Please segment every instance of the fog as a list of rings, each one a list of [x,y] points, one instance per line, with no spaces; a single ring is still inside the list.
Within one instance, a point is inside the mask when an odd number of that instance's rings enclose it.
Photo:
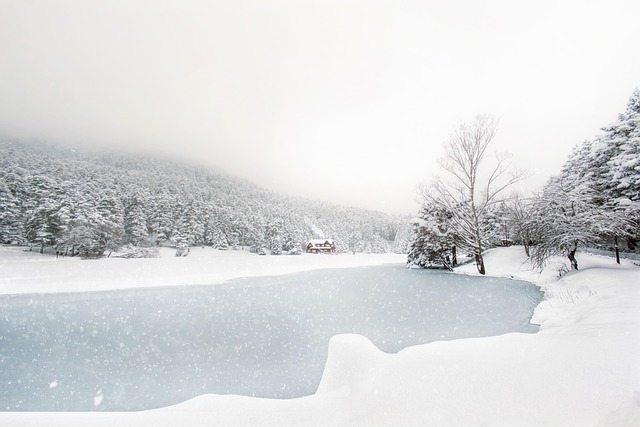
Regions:
[[[397,213],[415,212],[416,186],[437,172],[435,160],[454,125],[479,113],[491,113],[501,120],[494,148],[513,152],[515,164],[533,173],[525,188],[538,186],[559,169],[575,145],[598,134],[599,128],[616,119],[640,79],[640,56],[638,52],[640,4],[634,1],[544,1],[524,4],[506,1],[302,1],[298,0],[182,2],[177,1],[0,1],[0,136],[163,154],[211,166],[277,191]]]

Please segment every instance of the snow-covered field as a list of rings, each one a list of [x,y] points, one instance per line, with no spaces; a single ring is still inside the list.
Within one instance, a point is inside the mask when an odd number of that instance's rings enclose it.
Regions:
[[[191,248],[188,257],[176,257],[173,249],[161,248],[158,258],[125,259],[116,257],[93,260],[66,257],[44,256],[35,251],[27,252],[15,247],[0,247],[0,293],[7,294],[95,291],[159,286],[204,285],[217,284],[233,278],[286,274],[323,268],[345,268],[393,263],[403,263],[407,256],[394,254],[293,255],[261,256],[240,250],[221,251],[209,248]]]
[[[618,267],[611,258],[582,254],[579,258],[581,269],[557,280],[557,264],[553,263],[540,274],[527,266],[521,247],[491,250],[486,256],[487,274],[532,280],[543,287],[547,297],[537,308],[533,321],[542,325],[538,334],[513,333],[494,337],[437,342],[408,348],[396,354],[382,353],[363,336],[339,335],[330,342],[329,357],[322,381],[316,395],[292,400],[273,400],[234,396],[206,395],[169,408],[133,413],[0,413],[0,426],[172,426],[179,425],[202,426],[302,426],[377,425],[426,426],[640,426],[640,268],[627,261]],[[170,253],[160,259],[140,260],[113,259],[93,261],[58,259],[20,252],[12,248],[0,248],[0,288],[2,293],[96,290],[142,286],[218,283],[233,277],[276,274],[326,267],[347,267],[404,261],[403,257],[394,255],[274,256],[261,257],[239,252],[218,252],[206,249],[196,250],[187,258],[172,257]],[[460,272],[474,275],[474,265],[461,267]]]

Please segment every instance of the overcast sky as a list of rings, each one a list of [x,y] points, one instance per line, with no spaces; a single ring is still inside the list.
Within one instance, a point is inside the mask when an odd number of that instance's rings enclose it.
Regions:
[[[277,191],[396,213],[415,213],[416,186],[437,172],[436,159],[453,126],[480,113],[495,114],[501,121],[494,148],[513,152],[515,164],[532,172],[528,187],[540,185],[565,162],[573,146],[599,133],[599,128],[615,120],[634,89],[640,85],[640,3],[636,1],[534,1],[272,0],[180,1],[0,0],[0,134],[13,137],[166,153],[204,163]]]

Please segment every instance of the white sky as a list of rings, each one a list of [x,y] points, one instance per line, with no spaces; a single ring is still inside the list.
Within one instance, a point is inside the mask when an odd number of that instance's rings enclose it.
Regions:
[[[277,191],[397,213],[413,213],[417,208],[415,187],[436,173],[435,159],[440,156],[442,144],[457,123],[484,112],[500,117],[500,129],[494,148],[511,150],[517,165],[535,173],[527,186],[539,186],[564,163],[573,146],[594,136],[623,110],[634,88],[640,86],[640,3],[636,1],[542,1],[262,0],[188,1],[82,0],[0,0],[0,135],[167,153],[210,165]]]

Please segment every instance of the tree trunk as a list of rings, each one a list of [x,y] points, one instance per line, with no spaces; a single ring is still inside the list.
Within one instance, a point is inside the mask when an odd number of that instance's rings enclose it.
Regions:
[[[475,255],[475,259],[477,268],[479,273],[483,275],[485,275],[486,274],[484,262],[482,255],[480,252],[476,252]]]
[[[617,264],[620,264],[619,248],[618,244],[618,240],[617,235],[614,239],[614,244],[616,259]]]
[[[575,256],[577,249],[577,243],[574,243],[573,248],[569,251],[567,256],[570,261],[572,270],[578,270],[578,265],[577,260]]]
[[[474,224],[475,222],[475,248],[474,248],[476,264],[478,271],[482,276],[486,274],[484,262],[482,254],[482,239],[481,241],[479,222],[476,213],[475,207],[472,206],[473,212],[475,219]]]
[[[452,247],[452,255],[451,262],[453,267],[457,266],[457,250],[455,245],[453,246]]]
[[[441,260],[443,264],[449,271],[453,272],[453,266],[451,260],[449,256],[441,256]]]

